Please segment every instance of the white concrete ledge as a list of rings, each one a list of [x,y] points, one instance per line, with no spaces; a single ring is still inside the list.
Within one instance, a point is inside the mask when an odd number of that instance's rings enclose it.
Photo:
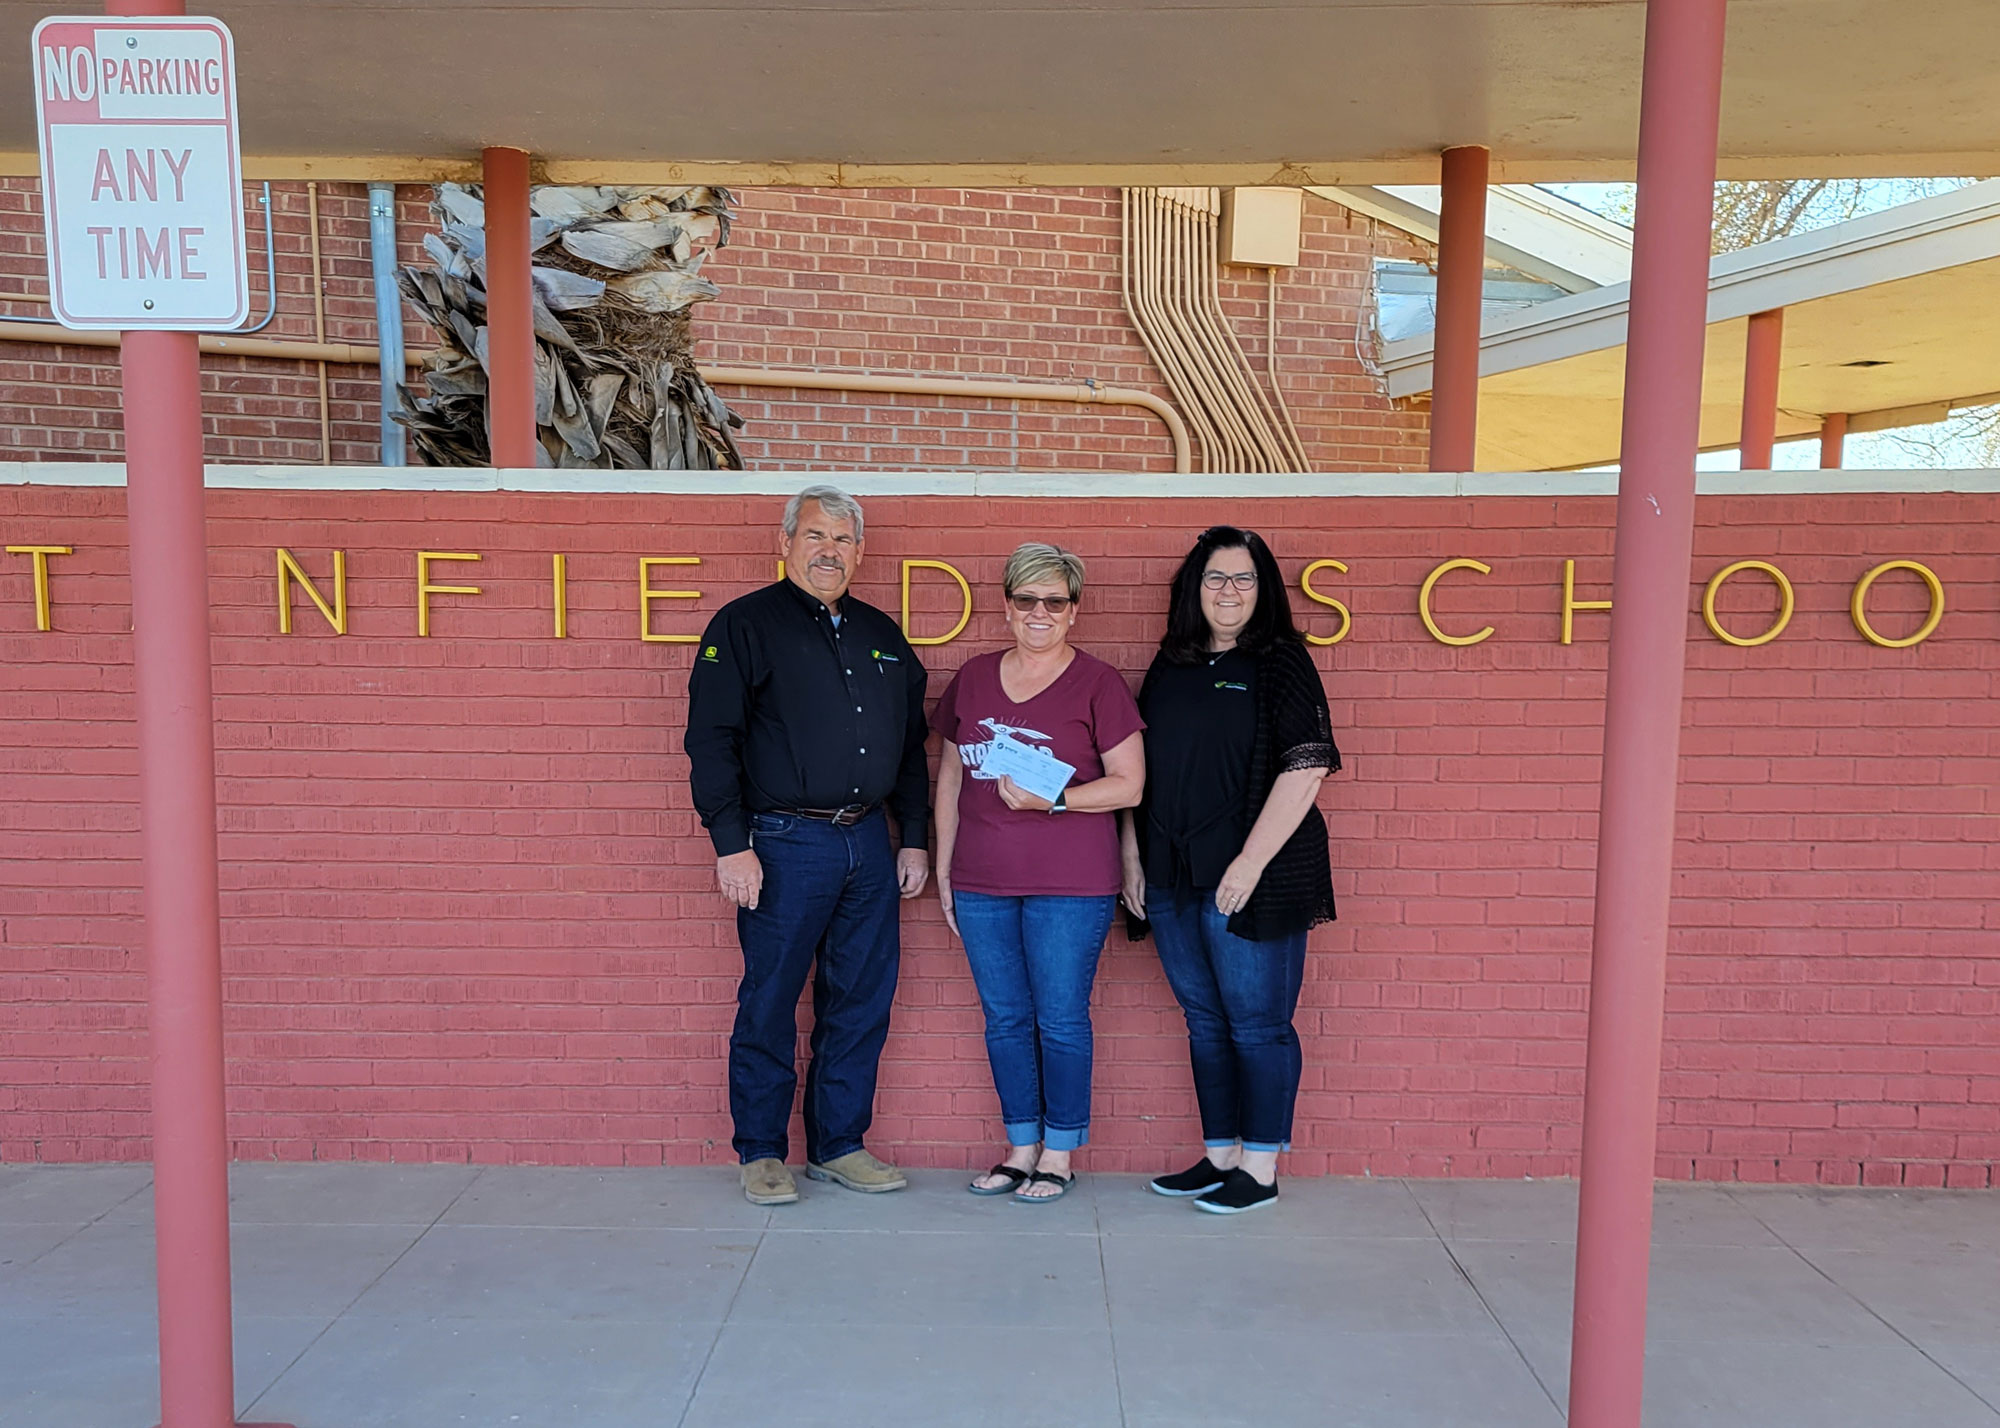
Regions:
[[[1601,473],[1384,473],[1273,475],[1048,473],[682,472],[465,468],[211,465],[205,471],[209,489],[316,491],[498,492],[786,496],[815,481],[837,484],[859,496],[947,496],[964,497],[1280,499],[1359,497],[1417,497],[1602,496],[1615,494],[1617,477]],[[1703,495],[1927,493],[2000,493],[2000,470],[1806,471],[1700,473],[1697,490]],[[125,467],[118,463],[0,463],[0,486],[117,487],[125,485]]]

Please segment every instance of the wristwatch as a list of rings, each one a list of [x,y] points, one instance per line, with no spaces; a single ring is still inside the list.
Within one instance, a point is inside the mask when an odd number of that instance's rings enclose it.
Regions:
[[[1067,790],[1066,788],[1058,792],[1049,810],[1051,815],[1067,811],[1066,796]]]

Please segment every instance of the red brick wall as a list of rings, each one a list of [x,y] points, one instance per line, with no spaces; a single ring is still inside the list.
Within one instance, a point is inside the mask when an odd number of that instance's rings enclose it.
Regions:
[[[201,361],[206,449],[210,461],[252,463],[373,464],[379,461],[379,379],[374,366],[328,365],[328,449],[322,450],[317,363],[205,354]],[[0,342],[0,460],[121,460],[123,447],[116,353],[101,346]],[[321,184],[318,197],[326,340],[372,345],[376,340],[368,239],[368,198],[365,184]],[[47,316],[47,282],[38,181],[0,177],[0,320]],[[272,202],[277,282],[276,315],[259,339],[316,340],[308,194],[304,183],[273,183]],[[399,190],[399,238],[405,262],[420,261],[429,190],[406,185]],[[252,249],[251,271],[254,311],[260,319],[266,310],[260,185],[246,185],[246,230]],[[410,344],[424,345],[427,329],[405,314]]]
[[[222,492],[211,500],[232,1137],[240,1157],[645,1163],[727,1159],[723,1058],[737,960],[678,753],[689,648],[637,640],[637,557],[699,554],[701,601],[656,606],[656,628],[684,632],[771,573],[773,498]],[[1605,591],[1612,507],[1605,498],[1071,501],[874,498],[863,595],[893,609],[900,558],[947,558],[974,580],[980,607],[966,638],[930,652],[935,681],[999,635],[993,583],[1018,538],[1059,533],[1091,561],[1079,641],[1136,677],[1159,625],[1165,580],[1195,527],[1227,515],[1266,529],[1289,576],[1325,556],[1352,567],[1318,580],[1354,608],[1352,636],[1320,656],[1349,769],[1325,788],[1342,920],[1316,933],[1300,1017],[1307,1066],[1294,1166],[1300,1172],[1551,1175],[1576,1168],[1605,616],[1582,612],[1574,646],[1556,643],[1563,557],[1576,557],[1581,598]],[[1689,611],[1710,574],[1739,557],[1774,559],[1796,584],[1799,611],[1783,637],[1757,650],[1723,645],[1692,614],[1659,1172],[1670,1177],[1985,1186],[2000,1148],[2000,497],[1816,495],[1702,500]],[[36,633],[25,558],[0,570],[0,1160],[132,1158],[148,1148],[122,499],[119,491],[0,486],[3,543],[74,545],[54,566],[54,631]],[[907,961],[879,1106],[877,1144],[915,1164],[985,1164],[998,1131],[973,990],[929,896],[905,914]],[[1176,1160],[1195,1133],[1183,1034],[1150,949],[1113,938],[1096,993],[1099,1069],[1091,1166],[1152,1169]],[[1863,643],[1846,614],[1855,578],[1899,556],[1926,560],[1946,583],[1949,613],[1931,640],[1905,651]],[[272,548],[281,544],[325,581],[334,547],[348,551],[353,632],[335,638],[301,596],[296,635],[276,634]],[[414,551],[480,551],[479,597],[439,597],[431,640],[414,638]],[[1457,650],[1432,641],[1416,616],[1416,587],[1438,561],[1459,555],[1493,564],[1439,585],[1437,618],[1448,631],[1496,626],[1488,642]],[[1885,633],[1917,624],[1917,582],[1901,574],[1879,584],[1872,607]],[[1723,619],[1757,630],[1775,602],[1753,574],[1724,589]],[[571,639],[550,639],[549,553],[569,555]],[[919,574],[918,630],[946,624],[946,581]],[[1331,612],[1293,597],[1314,630],[1331,631]]]
[[[1123,309],[1119,283],[1120,204],[1116,189],[1076,190],[746,190],[733,241],[705,270],[723,286],[723,298],[700,311],[701,358],[711,363],[1072,382],[1086,379],[1168,395]],[[749,421],[751,465],[816,468],[1007,467],[1061,471],[1171,469],[1171,449],[1157,418],[1143,412],[1052,404],[868,398],[731,388],[724,395]],[[1300,266],[1280,274],[1278,370],[1315,470],[1421,470],[1426,458],[1427,415],[1394,408],[1363,364],[1358,339],[1372,308],[1370,269],[1374,255],[1411,256],[1407,243],[1323,200],[1308,195]],[[1224,268],[1223,306],[1260,374],[1266,353],[1266,280],[1263,270]]]
[[[725,295],[698,310],[699,358],[706,363],[1123,385],[1166,393],[1121,308],[1117,190],[869,190],[745,189],[732,243],[706,267]],[[982,468],[1171,470],[1170,445],[1157,418],[1134,409],[1043,403],[876,397],[729,387],[723,394],[750,422],[740,441],[753,468]],[[1361,362],[1372,256],[1413,253],[1398,237],[1325,201],[1309,197],[1301,265],[1283,274],[1279,292],[1281,378],[1317,470],[1417,469],[1424,463],[1427,414],[1395,409]],[[118,459],[121,448],[115,358],[103,348],[0,342],[0,459]],[[316,463],[323,459],[316,363],[210,356],[203,358],[209,458],[217,462]],[[318,186],[328,341],[374,343],[365,185]],[[0,318],[46,316],[46,280],[35,181],[0,179]],[[274,183],[279,316],[261,337],[313,339],[311,237],[305,184]],[[340,465],[377,461],[377,377],[371,366],[329,367],[329,459]],[[1265,280],[1261,270],[1225,269],[1224,304],[1261,373],[1265,349]],[[405,261],[420,261],[428,188],[399,189],[399,233]],[[250,232],[261,243],[261,218],[253,200]],[[425,329],[411,322],[409,344],[425,345]],[[261,250],[253,263],[253,287],[262,290]]]

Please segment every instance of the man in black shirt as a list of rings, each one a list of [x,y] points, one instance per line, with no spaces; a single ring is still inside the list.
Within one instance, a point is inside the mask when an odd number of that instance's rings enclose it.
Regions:
[[[928,879],[925,672],[893,619],[847,592],[863,553],[863,517],[857,502],[833,487],[814,485],[790,500],[782,522],[783,580],[725,605],[709,625],[692,664],[688,734],[693,803],[715,846],[719,888],[735,905],[744,965],[730,1047],[730,1101],[746,1196],[755,1204],[791,1203],[798,1193],[785,1163],[796,1076],[796,1003],[817,957],[811,1051],[804,1102],[808,1176],[869,1193],[902,1189],[904,1175],[863,1148],[899,965],[898,900],[917,897]],[[892,859],[885,807],[899,825],[902,848]]]

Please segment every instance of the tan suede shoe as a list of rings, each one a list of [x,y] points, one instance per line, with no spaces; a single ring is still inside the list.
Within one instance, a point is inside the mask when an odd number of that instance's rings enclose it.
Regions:
[[[852,1190],[864,1193],[883,1193],[906,1188],[908,1181],[902,1172],[864,1149],[859,1149],[822,1164],[807,1162],[806,1173],[809,1178],[819,1181],[832,1181]]]
[[[750,1203],[763,1206],[795,1203],[799,1197],[794,1178],[782,1161],[774,1158],[763,1158],[744,1164],[741,1168],[741,1179],[746,1197]]]

